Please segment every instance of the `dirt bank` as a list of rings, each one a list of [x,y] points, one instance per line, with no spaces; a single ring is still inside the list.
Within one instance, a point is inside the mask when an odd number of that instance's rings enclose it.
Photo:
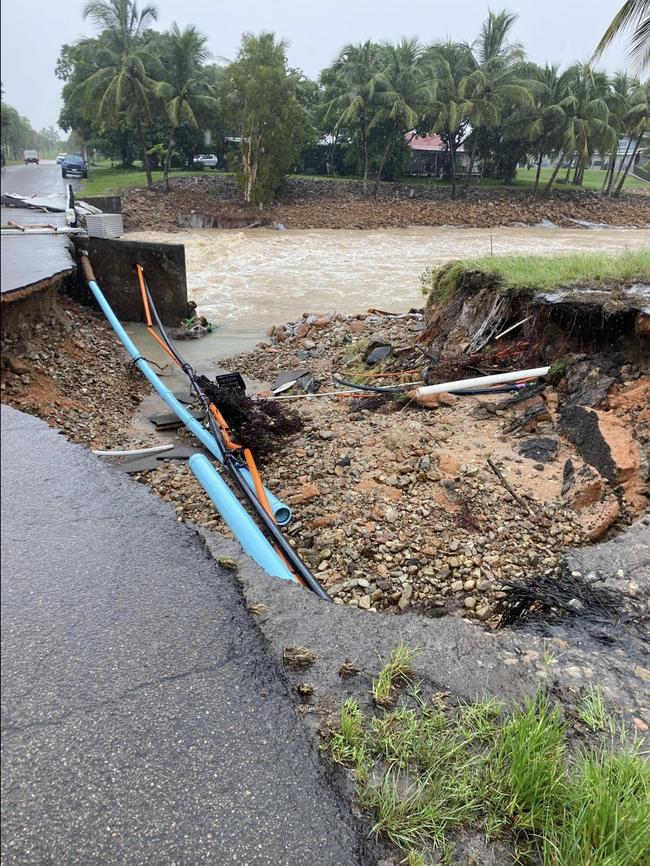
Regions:
[[[60,429],[73,441],[98,448],[123,447],[134,411],[142,398],[150,389],[138,371],[134,371],[127,355],[108,324],[99,314],[60,295],[51,315],[33,324],[30,330],[4,335],[0,378],[1,400],[20,410],[43,418],[52,426]]]
[[[473,190],[466,199],[451,200],[448,190],[403,184],[383,184],[378,198],[363,196],[361,184],[355,181],[325,181],[289,180],[286,191],[273,206],[262,211],[248,207],[242,201],[232,177],[219,175],[173,179],[171,191],[167,193],[162,183],[148,189],[126,190],[122,196],[125,225],[128,230],[177,230],[181,225],[229,227],[281,224],[287,228],[352,228],[359,229],[431,226],[489,227],[520,224],[533,225],[545,221],[568,227],[579,227],[579,221],[613,225],[644,227],[650,225],[650,196],[627,194],[617,199],[603,199],[598,193],[563,191],[534,201],[530,193],[500,189]]]

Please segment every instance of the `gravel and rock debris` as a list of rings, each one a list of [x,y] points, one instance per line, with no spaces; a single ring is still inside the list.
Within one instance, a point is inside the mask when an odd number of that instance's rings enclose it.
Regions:
[[[366,229],[432,226],[489,227],[508,225],[552,224],[572,228],[585,228],[589,223],[641,227],[650,224],[650,196],[627,194],[615,199],[604,199],[597,192],[564,190],[533,200],[528,192],[490,188],[473,189],[465,198],[452,200],[448,189],[420,183],[381,183],[377,198],[364,195],[361,181],[288,179],[285,190],[273,206],[263,211],[245,205],[232,175],[172,177],[170,192],[161,182],[148,189],[125,189],[122,194],[126,230],[170,231],[195,227],[244,228],[262,225],[295,229]]]
[[[337,603],[369,611],[399,613],[411,608],[433,617],[449,614],[496,626],[504,584],[560,575],[565,551],[598,539],[621,517],[621,506],[612,485],[582,459],[575,447],[558,432],[554,421],[558,396],[550,385],[543,392],[545,411],[515,433],[505,433],[512,420],[525,411],[526,400],[509,407],[507,395],[480,397],[443,395],[434,409],[421,409],[405,396],[389,394],[351,395],[341,399],[312,396],[299,385],[281,396],[298,397],[285,402],[302,420],[302,431],[288,436],[263,458],[265,483],[294,508],[294,520],[288,530],[289,539]],[[229,361],[230,368],[262,383],[274,382],[282,372],[307,370],[322,393],[345,388],[336,384],[334,374],[355,382],[377,382],[382,386],[432,376],[416,339],[424,327],[421,311],[396,316],[375,311],[352,317],[306,313],[301,320],[269,329],[269,341]],[[188,470],[168,464],[142,478],[173,502],[179,517],[214,527],[220,522]],[[477,360],[460,357],[436,365],[437,375],[459,376]],[[487,464],[492,459],[528,507],[526,512],[502,487]],[[390,353],[379,364],[368,366],[369,346],[390,345]],[[619,386],[623,394],[640,387],[639,380]],[[570,464],[574,475],[568,484],[565,469]],[[268,387],[259,386],[259,393],[268,394]],[[255,439],[245,442],[255,451]]]

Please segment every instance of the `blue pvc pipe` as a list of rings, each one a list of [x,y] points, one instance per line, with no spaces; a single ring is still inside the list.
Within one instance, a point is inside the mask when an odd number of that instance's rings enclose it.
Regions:
[[[223,464],[224,455],[213,435],[178,401],[171,391],[154,372],[146,360],[142,356],[116,316],[95,280],[89,280],[88,284],[94,296],[112,327],[139,369],[168,406],[205,447]],[[290,508],[279,500],[270,491],[266,490],[267,498],[279,525],[286,525],[291,519],[292,513]],[[254,483],[247,468],[242,468],[241,473],[251,490],[255,493]]]
[[[201,454],[193,454],[189,460],[189,467],[200,483],[246,553],[268,574],[275,577],[296,582],[296,579],[269,542],[207,458]]]

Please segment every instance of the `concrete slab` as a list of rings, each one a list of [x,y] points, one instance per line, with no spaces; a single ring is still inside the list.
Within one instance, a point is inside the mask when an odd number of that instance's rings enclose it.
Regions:
[[[0,287],[3,298],[8,299],[9,295],[34,287],[73,272],[75,265],[71,254],[72,244],[68,237],[52,235],[12,235],[8,236],[3,234],[0,240]],[[65,213],[47,213],[36,210],[2,207],[0,218],[4,226],[10,221],[26,226],[43,223],[47,223],[60,227],[66,227]]]

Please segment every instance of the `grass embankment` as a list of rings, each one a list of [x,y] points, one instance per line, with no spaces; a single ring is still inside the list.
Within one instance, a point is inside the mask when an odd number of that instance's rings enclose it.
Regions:
[[[404,689],[399,706],[366,715],[352,698],[341,707],[339,724],[324,747],[336,762],[352,769],[360,803],[375,815],[374,831],[407,852],[409,866],[423,866],[441,859],[426,859],[435,850],[442,853],[442,863],[451,862],[454,834],[467,830],[478,832],[487,840],[504,840],[515,850],[515,862],[532,862],[547,866],[642,866],[650,861],[650,770],[638,742],[627,744],[624,733],[606,713],[600,693],[592,688],[575,711],[582,724],[592,729],[597,745],[576,751],[568,746],[568,724],[559,706],[553,706],[542,690],[522,707],[507,708],[493,699],[447,706],[441,698],[435,705],[424,700],[411,668],[413,654],[400,645],[372,685],[375,704],[385,706],[391,693],[395,704],[400,684]]]
[[[432,293],[440,303],[447,303],[462,285],[467,274],[483,274],[491,276],[497,290],[508,292],[532,292],[574,286],[588,286],[594,288],[638,282],[650,282],[650,249],[619,254],[595,253],[577,253],[549,256],[498,256],[451,262],[439,267],[426,269],[421,277],[421,286],[424,294]]]

